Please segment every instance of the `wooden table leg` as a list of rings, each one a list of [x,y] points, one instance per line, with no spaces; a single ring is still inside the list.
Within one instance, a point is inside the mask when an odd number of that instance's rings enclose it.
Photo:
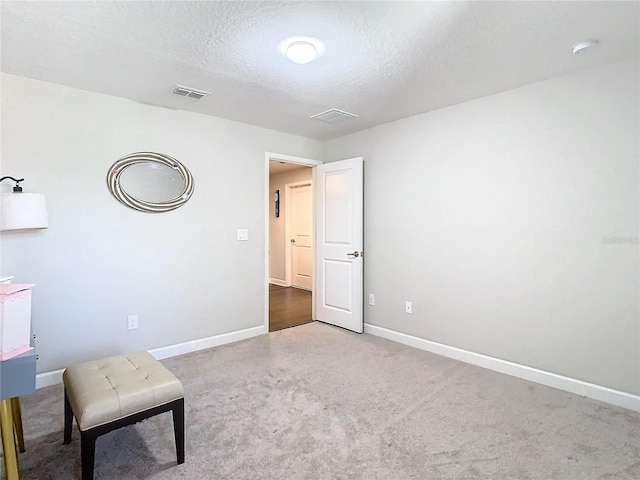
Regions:
[[[5,469],[7,480],[19,480],[17,457],[14,433],[14,428],[12,411],[10,399],[4,399],[0,401],[0,423],[4,457]]]
[[[17,442],[20,454],[26,451],[24,440],[24,436],[22,422],[21,412],[20,401],[19,397],[11,398],[11,404],[14,424]]]

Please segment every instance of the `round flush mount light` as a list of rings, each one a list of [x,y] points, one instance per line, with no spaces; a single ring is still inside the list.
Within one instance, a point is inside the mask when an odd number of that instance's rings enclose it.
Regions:
[[[287,48],[286,53],[287,57],[293,62],[299,64],[306,64],[311,62],[317,58],[317,52],[316,48],[312,44],[308,42],[301,41],[299,42],[294,42]]]
[[[593,48],[599,44],[598,40],[588,40],[581,42],[577,43],[572,46],[572,52],[574,55],[578,55],[587,51]]]
[[[291,61],[297,64],[306,64],[313,61],[324,53],[325,49],[323,44],[318,40],[313,38],[296,36],[288,38],[282,41],[278,47],[279,52],[285,56]]]

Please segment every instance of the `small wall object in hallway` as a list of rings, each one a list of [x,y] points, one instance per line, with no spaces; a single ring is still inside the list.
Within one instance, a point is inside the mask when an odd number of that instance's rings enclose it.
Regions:
[[[125,156],[116,161],[109,169],[107,177],[108,188],[117,200],[126,206],[139,211],[157,213],[173,210],[185,204],[190,198],[194,191],[194,182],[191,172],[184,165],[174,158],[160,153],[148,152],[137,152]]]
[[[279,190],[275,190],[274,201],[274,216],[275,218],[279,218],[280,214],[280,192]]]

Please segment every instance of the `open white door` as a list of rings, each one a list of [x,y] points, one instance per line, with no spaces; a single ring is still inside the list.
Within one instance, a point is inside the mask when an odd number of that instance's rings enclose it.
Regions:
[[[364,328],[363,311],[363,159],[360,157],[319,165],[315,168],[316,214],[316,290],[315,311],[317,320],[348,329],[361,334]]]

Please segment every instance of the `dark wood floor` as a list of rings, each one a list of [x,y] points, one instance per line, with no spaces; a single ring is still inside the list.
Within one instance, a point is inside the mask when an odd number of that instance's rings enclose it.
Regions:
[[[311,292],[309,291],[292,287],[283,287],[271,284],[269,286],[269,331],[275,331],[312,322],[311,307]]]

